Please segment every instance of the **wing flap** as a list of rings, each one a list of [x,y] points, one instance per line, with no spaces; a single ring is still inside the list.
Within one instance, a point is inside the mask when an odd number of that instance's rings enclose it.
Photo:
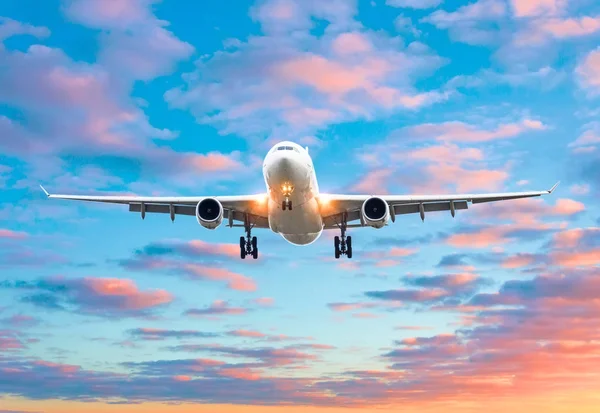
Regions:
[[[146,213],[161,213],[170,214],[170,206],[163,204],[144,204]],[[173,205],[174,213],[177,215],[182,215],[195,216],[195,207],[187,205]],[[141,213],[141,203],[129,203],[129,211]]]
[[[411,204],[405,204],[393,205],[394,211],[396,215],[416,213],[420,213],[420,204],[416,203]],[[424,211],[427,212],[447,211],[451,210],[450,202],[438,202],[434,203],[423,203]],[[454,201],[454,210],[461,210],[468,209],[468,203],[465,201]]]

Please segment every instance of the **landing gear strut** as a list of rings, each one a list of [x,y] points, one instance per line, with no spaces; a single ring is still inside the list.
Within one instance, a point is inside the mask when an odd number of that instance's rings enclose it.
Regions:
[[[352,257],[352,240],[351,236],[346,236],[347,224],[347,213],[344,213],[343,212],[341,222],[337,224],[341,231],[341,236],[334,236],[335,258],[339,259],[341,255],[346,255],[350,260]]]
[[[248,214],[246,214],[244,218],[244,226],[246,234],[246,237],[242,236],[240,238],[240,255],[241,259],[245,259],[247,255],[251,255],[254,259],[258,259],[257,237],[251,237],[251,229],[255,226],[250,221]]]

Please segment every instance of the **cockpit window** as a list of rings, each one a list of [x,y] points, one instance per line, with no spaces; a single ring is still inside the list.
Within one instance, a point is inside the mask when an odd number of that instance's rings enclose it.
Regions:
[[[287,148],[284,146],[280,146],[276,149],[279,150],[284,150]]]
[[[277,150],[294,150],[298,152],[299,151],[295,148],[291,146],[281,146],[277,147]]]

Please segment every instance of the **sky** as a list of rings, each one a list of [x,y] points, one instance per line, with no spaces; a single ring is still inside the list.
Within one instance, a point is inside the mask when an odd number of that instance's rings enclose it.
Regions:
[[[594,0],[330,0],[284,0],[179,2],[170,0],[5,0],[0,3],[0,412],[315,412],[508,412],[596,412],[600,407],[600,45],[600,3]],[[257,230],[261,254],[258,260],[239,260],[239,228],[203,229],[193,217],[148,214],[144,220],[120,205],[98,205],[46,199],[38,184],[55,193],[209,196],[264,193],[261,163],[270,146],[285,139],[310,147],[322,193],[419,194],[543,190],[562,181],[552,196],[473,206],[453,218],[446,212],[402,216],[384,229],[352,228],[354,258],[334,260],[331,230],[307,247],[295,247],[271,232]]]

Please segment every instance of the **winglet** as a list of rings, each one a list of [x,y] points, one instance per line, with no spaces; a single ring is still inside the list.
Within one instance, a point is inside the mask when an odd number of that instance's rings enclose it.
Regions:
[[[40,187],[46,195],[47,196],[49,197],[50,195],[41,184],[39,185]]]
[[[550,194],[555,190],[560,183],[560,181],[559,181],[547,192]]]

